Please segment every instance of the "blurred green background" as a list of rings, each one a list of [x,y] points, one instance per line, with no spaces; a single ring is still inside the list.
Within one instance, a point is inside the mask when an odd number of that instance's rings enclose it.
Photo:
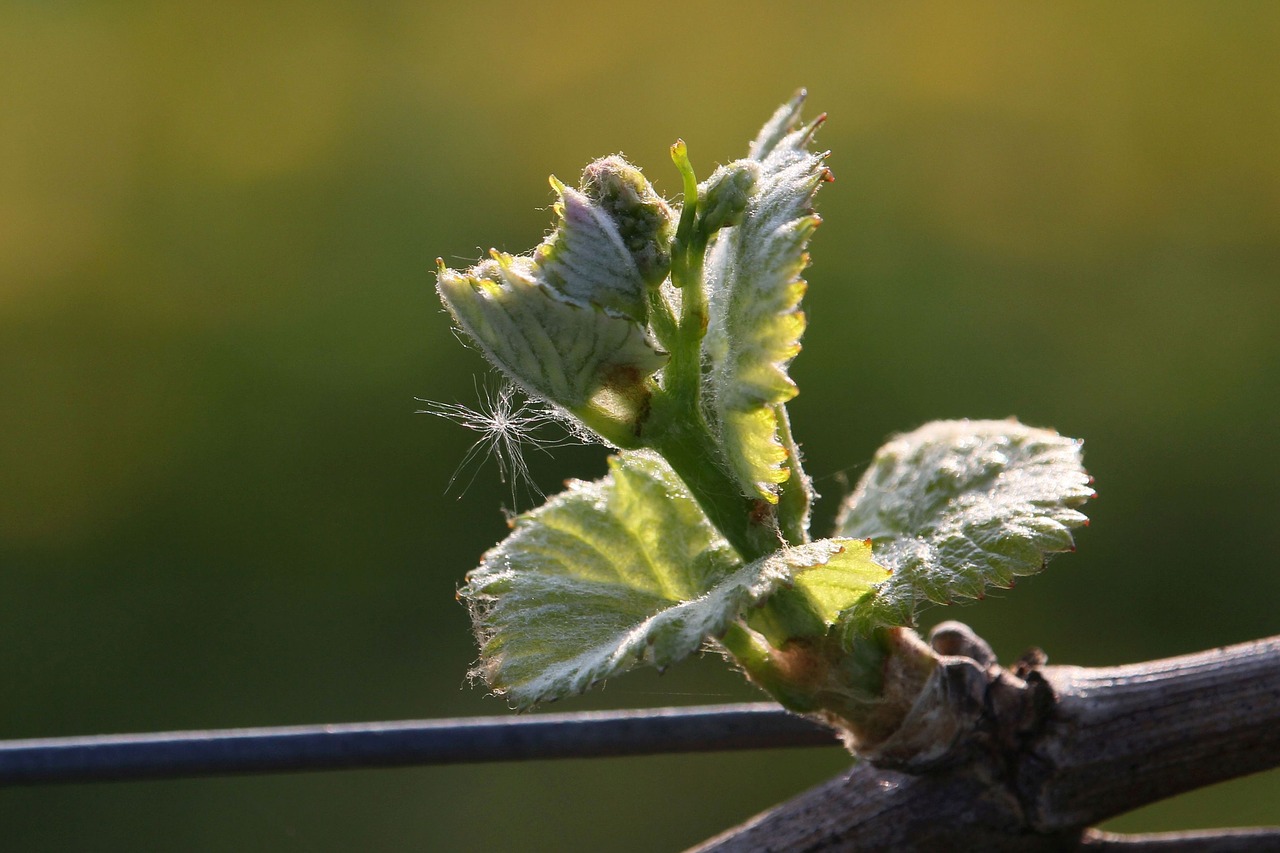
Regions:
[[[1280,581],[1273,545],[1280,502],[1280,287],[1280,5],[1269,3],[707,3],[608,7],[585,3],[6,3],[0,7],[0,687],[0,738],[505,713],[502,704],[463,683],[475,650],[454,587],[504,530],[497,469],[486,466],[463,497],[443,491],[473,437],[450,423],[416,414],[416,397],[473,403],[480,358],[457,344],[432,292],[434,257],[460,267],[489,248],[528,250],[550,224],[548,172],[571,181],[589,159],[622,149],[669,195],[679,190],[666,147],[682,135],[701,174],[741,154],[760,123],[797,85],[808,85],[837,182],[823,191],[807,303],[811,324],[793,373],[803,389],[791,412],[830,520],[842,491],[887,435],[934,418],[1011,416],[1081,437],[1101,495],[1076,555],[1059,558],[1048,573],[968,609],[929,615],[967,619],[1008,659],[1037,643],[1057,662],[1102,665],[1170,655],[1280,632]],[[837,749],[41,788],[0,791],[3,847],[15,850],[663,850],[693,843],[841,770],[848,758]],[[716,659],[657,674],[635,673],[552,710],[736,701],[757,696]],[[1277,822],[1280,779],[1274,772],[1188,796],[1112,822],[1128,830]],[[531,460],[542,487],[603,473],[600,449],[571,449]]]

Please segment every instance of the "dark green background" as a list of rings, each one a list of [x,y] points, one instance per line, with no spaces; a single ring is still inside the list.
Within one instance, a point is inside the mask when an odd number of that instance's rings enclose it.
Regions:
[[[803,389],[791,412],[830,520],[841,492],[887,435],[934,418],[1011,416],[1083,437],[1100,494],[1078,554],[1057,559],[1048,573],[960,612],[1008,658],[1037,643],[1057,662],[1110,665],[1280,633],[1277,560],[1280,250],[1280,6],[1269,3],[735,3],[698,4],[476,3],[4,3],[0,18],[0,737],[505,713],[501,704],[463,682],[475,650],[454,587],[502,532],[502,487],[490,465],[461,499],[443,490],[472,437],[450,423],[415,414],[417,397],[473,403],[480,358],[457,344],[431,290],[436,255],[459,267],[488,249],[527,250],[550,224],[548,172],[572,182],[588,159],[622,149],[668,194],[679,189],[666,147],[682,135],[701,174],[741,154],[760,123],[798,85],[808,85],[837,181],[822,191],[807,303],[811,324],[793,373]],[[830,750],[24,789],[0,792],[0,838],[12,850],[662,850],[692,843],[840,770],[848,758]],[[756,695],[715,659],[633,675],[553,710],[734,701]],[[1280,821],[1280,777],[1273,773],[1193,795],[1114,822],[1119,829],[1161,829]],[[533,460],[542,487],[603,472],[601,451],[576,449]]]

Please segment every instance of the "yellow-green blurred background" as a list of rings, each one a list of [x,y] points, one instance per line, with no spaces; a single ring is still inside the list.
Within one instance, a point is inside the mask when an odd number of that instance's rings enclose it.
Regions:
[[[0,738],[505,713],[502,704],[463,683],[475,649],[454,586],[503,530],[504,488],[490,465],[461,499],[443,490],[473,437],[447,422],[415,414],[417,397],[473,403],[480,358],[457,344],[431,290],[436,255],[459,267],[488,249],[527,250],[550,224],[548,172],[572,181],[589,158],[623,150],[669,195],[679,190],[666,147],[683,136],[701,173],[742,154],[759,124],[797,85],[808,85],[837,181],[822,192],[807,306],[810,318],[791,415],[831,517],[842,490],[888,434],[940,417],[1013,415],[1081,437],[1100,492],[1078,554],[1057,559],[1048,573],[959,613],[1009,658],[1037,643],[1057,662],[1109,665],[1280,633],[1278,413],[1280,409],[1280,6],[1270,3],[650,3],[95,3],[10,1],[0,9]],[[665,850],[692,843],[839,771],[848,759],[835,750],[357,772],[0,791],[0,846],[14,850]],[[756,696],[716,659],[657,675],[637,672],[555,710],[735,701]],[[1280,775],[1267,774],[1162,805],[1111,824],[1146,829],[1280,822]],[[577,448],[532,461],[542,487],[603,472],[602,452]]]

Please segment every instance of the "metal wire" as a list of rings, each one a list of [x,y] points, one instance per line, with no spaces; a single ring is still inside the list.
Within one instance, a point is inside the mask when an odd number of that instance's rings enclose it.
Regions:
[[[833,732],[813,722],[787,713],[773,703],[744,703],[713,706],[450,719],[91,736],[0,741],[0,785],[25,785],[58,782],[115,781],[297,771],[309,771],[507,761],[834,745]]]

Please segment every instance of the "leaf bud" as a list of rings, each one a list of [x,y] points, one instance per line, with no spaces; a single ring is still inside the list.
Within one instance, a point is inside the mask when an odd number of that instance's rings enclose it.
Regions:
[[[719,168],[699,187],[700,203],[700,227],[705,235],[709,236],[719,229],[736,225],[743,219],[761,172],[760,164],[752,160],[739,160]]]
[[[619,235],[631,254],[646,284],[653,286],[661,283],[669,270],[671,258],[671,244],[675,233],[676,217],[670,206],[655,190],[639,170],[620,156],[615,155],[593,161],[584,170],[580,187],[582,192],[605,209],[616,224]]]
[[[585,169],[579,189],[572,189],[553,178],[552,185],[560,197],[554,208],[559,220],[555,229],[534,252],[534,260],[547,282],[571,301],[601,307],[643,323],[646,318],[646,289],[660,284],[669,270],[675,218],[674,213],[638,170],[617,155],[591,162]]]

